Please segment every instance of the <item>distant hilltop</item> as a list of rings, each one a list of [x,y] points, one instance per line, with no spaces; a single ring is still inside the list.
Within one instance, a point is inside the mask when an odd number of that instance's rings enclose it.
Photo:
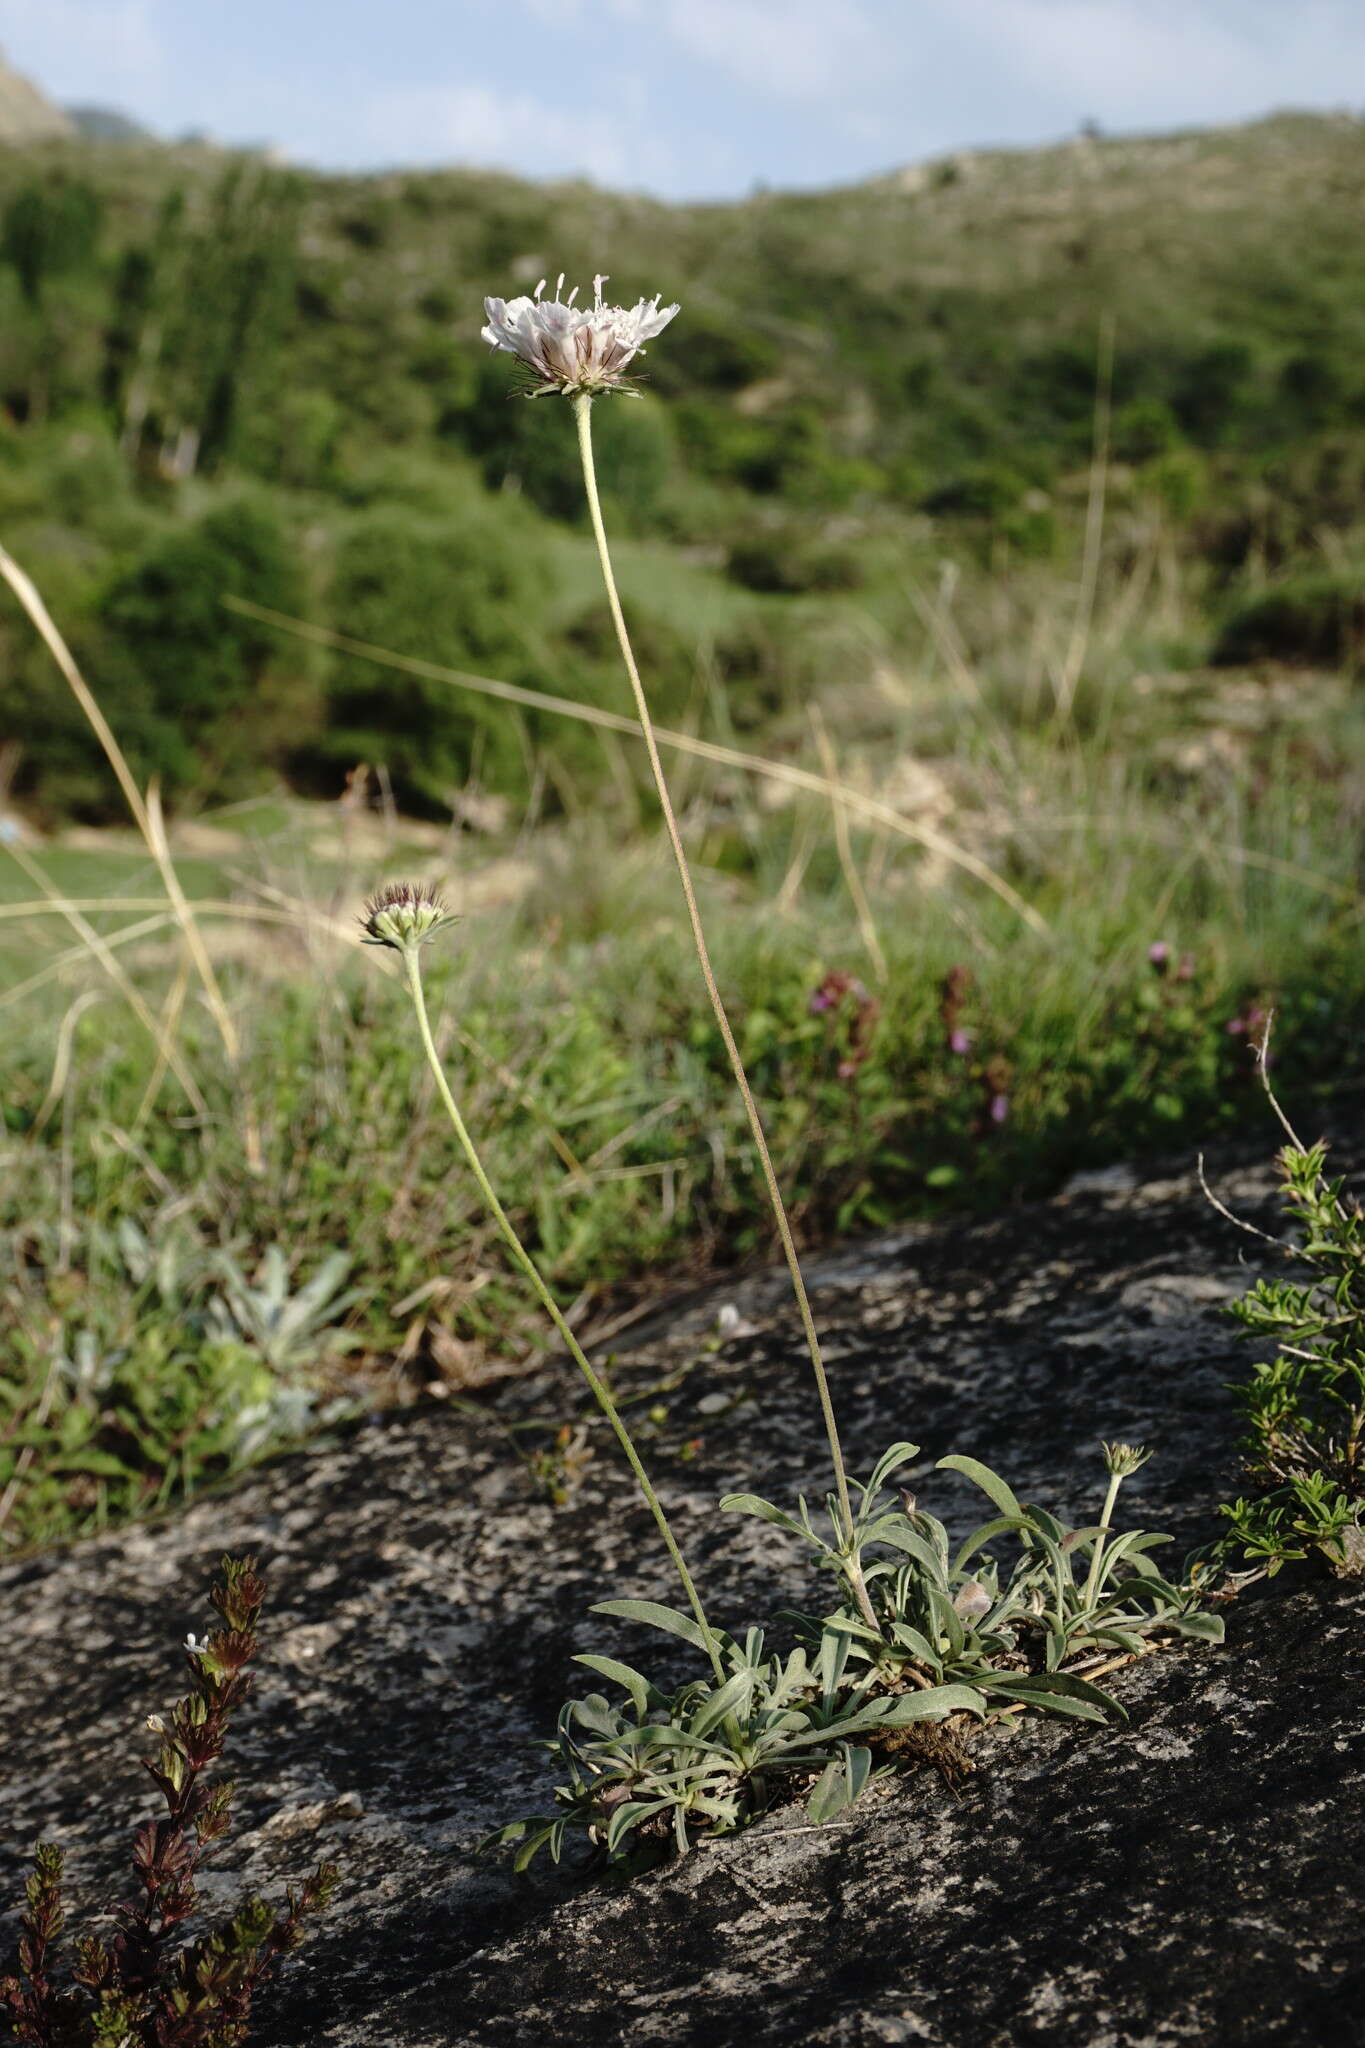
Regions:
[[[9,67],[0,52],[0,144],[12,146],[72,136],[78,131],[71,117],[48,99],[29,81]]]
[[[65,110],[70,124],[85,139],[96,142],[133,143],[151,139],[149,131],[138,122],[116,110],[96,105],[71,105]]]
[[[88,104],[63,109],[47,98],[33,83],[9,67],[0,51],[0,146],[21,146],[35,142],[81,137],[95,142],[133,142],[147,139],[148,132],[139,124],[116,110]]]

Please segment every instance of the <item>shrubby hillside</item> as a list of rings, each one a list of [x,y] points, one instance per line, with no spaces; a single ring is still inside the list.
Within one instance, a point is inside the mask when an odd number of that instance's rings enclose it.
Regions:
[[[60,613],[142,775],[156,773],[179,805],[240,795],[281,775],[306,793],[336,792],[359,760],[385,764],[402,805],[439,816],[468,782],[524,799],[544,732],[520,713],[295,642],[220,605],[231,592],[405,654],[615,706],[621,688],[586,558],[572,437],[561,407],[520,401],[508,361],[478,343],[482,294],[530,289],[546,272],[681,300],[684,313],[645,359],[643,396],[599,407],[601,464],[630,592],[665,711],[682,719],[720,676],[736,723],[780,735],[783,712],[821,687],[844,690],[926,640],[919,589],[952,568],[967,642],[986,631],[986,593],[1011,577],[1070,584],[1077,576],[1098,414],[1108,449],[1104,569],[1120,574],[1149,544],[1178,564],[1186,599],[1179,630],[1134,660],[1354,660],[1365,628],[1359,574],[1365,517],[1365,285],[1358,260],[1365,126],[1349,118],[1281,117],[1238,130],[953,158],[843,191],[694,207],[468,171],[325,179],[203,149],[58,140],[0,151],[0,531]],[[112,816],[116,800],[88,734],[25,628],[8,612],[0,622],[0,735],[15,796],[39,818]],[[541,804],[608,779],[602,752],[557,723]]]

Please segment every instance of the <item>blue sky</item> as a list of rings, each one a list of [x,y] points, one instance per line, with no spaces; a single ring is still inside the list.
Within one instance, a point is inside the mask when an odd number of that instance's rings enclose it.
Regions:
[[[58,99],[116,105],[165,133],[201,128],[226,141],[275,143],[296,161],[337,168],[454,162],[499,166],[536,177],[575,174],[682,198],[740,195],[758,182],[781,186],[831,184],[960,147],[1056,140],[1091,117],[1109,131],[1143,130],[1244,119],[1280,106],[1331,107],[1365,102],[1365,0],[0,0],[0,50]]]

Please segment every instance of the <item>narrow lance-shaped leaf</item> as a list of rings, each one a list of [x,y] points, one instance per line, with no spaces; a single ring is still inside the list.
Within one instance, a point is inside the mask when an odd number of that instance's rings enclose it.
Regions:
[[[1017,1498],[1004,1480],[978,1460],[959,1454],[952,1454],[939,1460],[936,1469],[955,1471],[972,1480],[1005,1515],[1019,1518],[1023,1511]]]
[[[641,1623],[675,1636],[704,1651],[708,1648],[707,1635],[693,1618],[660,1603],[635,1599],[617,1599],[594,1604],[592,1612]]]
[[[771,1503],[753,1494],[737,1493],[724,1496],[718,1504],[722,1512],[745,1514],[781,1528],[803,1540],[809,1540],[809,1529]]]

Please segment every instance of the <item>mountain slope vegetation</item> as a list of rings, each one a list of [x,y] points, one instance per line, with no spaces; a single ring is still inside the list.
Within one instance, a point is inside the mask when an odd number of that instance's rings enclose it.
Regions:
[[[643,362],[642,396],[599,408],[605,486],[615,530],[637,542],[630,578],[667,710],[680,716],[719,674],[740,724],[768,726],[814,685],[855,683],[883,653],[923,642],[906,578],[1052,576],[1068,588],[1078,572],[1097,418],[1108,450],[1106,562],[1131,554],[1156,522],[1189,571],[1190,632],[1163,657],[1188,661],[1215,651],[1351,659],[1365,489],[1365,287],[1357,250],[1365,177],[1365,125],[1345,117],[1281,116],[1243,129],[952,158],[843,190],[696,207],[466,171],[325,178],[203,148],[56,142],[0,153],[0,521],[12,547],[46,585],[108,698],[136,762],[181,803],[237,795],[281,773],[303,790],[335,792],[357,760],[386,760],[402,803],[438,816],[468,779],[523,793],[528,729],[520,715],[314,652],[218,608],[231,592],[406,654],[602,702],[618,701],[608,634],[576,541],[583,522],[571,435],[558,407],[521,402],[508,367],[478,342],[482,296],[605,271],[621,298],[659,290],[684,313]],[[22,751],[13,787],[39,816],[100,816],[112,803],[96,755],[14,622],[4,620],[0,735]],[[600,758],[556,729],[571,775],[602,776]],[[1250,639],[1240,626],[1243,603],[1263,605]]]

